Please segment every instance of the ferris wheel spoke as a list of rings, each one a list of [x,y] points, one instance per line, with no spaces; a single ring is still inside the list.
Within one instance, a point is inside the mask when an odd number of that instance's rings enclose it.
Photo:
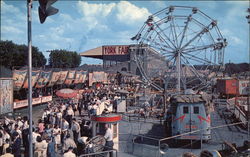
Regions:
[[[150,47],[154,48],[160,51],[163,51],[165,53],[169,53],[174,54],[173,51],[167,51],[169,50],[162,48],[164,47],[159,47],[155,45],[150,45]]]
[[[178,48],[176,46],[171,40],[164,32],[157,24],[156,26],[159,30],[161,32],[159,32],[155,30],[162,38],[161,34],[169,41],[174,48],[174,49]],[[163,38],[165,42],[166,42],[164,38]],[[170,45],[169,44],[169,46],[170,46]]]
[[[169,44],[161,35],[158,31],[156,31],[158,35],[160,41],[164,42],[165,44],[166,42],[167,47],[173,50],[175,49],[173,48],[169,45]]]
[[[170,75],[174,74],[174,72],[175,66],[174,66],[176,62],[176,58],[172,63],[172,65],[170,71],[168,72],[166,77],[164,78],[166,78],[165,83],[166,83],[166,87],[168,87],[169,82],[171,78],[172,78],[174,77]],[[171,62],[170,61],[170,63],[171,63]]]
[[[171,33],[172,31],[173,40],[175,43],[176,47],[178,47],[178,40],[176,30],[176,26],[174,20],[173,14],[171,13],[172,18],[171,21],[170,26],[171,24],[171,31],[172,29]]]
[[[210,61],[206,59],[200,58],[196,56],[189,54],[185,54],[187,58],[192,59],[190,60],[197,61],[202,63],[206,62],[205,63],[209,64],[218,65],[217,63]]]
[[[166,51],[170,53],[173,53],[173,51],[174,50],[170,47],[162,43],[160,43],[154,40],[148,40],[148,41],[153,43],[156,47],[158,46],[163,47],[169,49],[171,49],[172,51],[167,50]],[[151,45],[151,44],[150,43],[150,45]]]
[[[181,47],[181,49],[185,49],[189,44],[190,46],[190,42],[191,43],[200,36],[204,35],[206,31],[207,32],[209,28],[209,27],[211,24],[211,23],[206,27],[205,27],[197,34],[185,44],[185,45]]]
[[[186,34],[186,32],[188,28],[189,22],[191,21],[191,17],[193,16],[189,16],[187,19],[187,21],[185,23],[184,29],[181,39],[180,43],[179,48],[181,48],[184,38]]]
[[[203,80],[193,65],[191,64],[190,63],[186,57],[184,56],[182,56],[183,59],[182,60],[187,64],[185,65],[189,65],[191,71],[202,83],[203,81]]]
[[[218,44],[209,44],[211,45],[207,45],[199,46],[191,48],[183,49],[182,51],[185,55],[187,53],[199,51],[211,48],[213,48]]]

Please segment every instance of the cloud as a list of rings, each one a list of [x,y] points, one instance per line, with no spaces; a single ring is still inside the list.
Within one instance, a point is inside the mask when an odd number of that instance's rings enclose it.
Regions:
[[[20,10],[16,7],[15,6],[6,4],[4,1],[1,1],[1,13],[4,14],[12,14],[19,15],[17,14],[21,13]]]
[[[122,1],[117,4],[117,12],[116,16],[119,21],[124,23],[127,24],[134,24],[136,22],[141,22],[145,21],[150,14],[148,10],[145,8],[140,8],[134,5],[127,1]]]
[[[78,7],[80,11],[84,16],[97,17],[105,17],[110,14],[111,10],[112,10],[114,6],[115,8],[115,3],[105,4],[100,3],[98,4],[91,4],[87,2],[81,1],[78,2]]]
[[[10,26],[1,26],[1,32],[3,32],[7,34],[9,33],[13,34],[11,33],[16,34],[20,34],[24,33],[24,32],[17,28]]]
[[[240,39],[240,37],[238,37],[238,33],[236,36],[235,33],[231,30],[227,29],[223,29],[222,31],[221,29],[221,32],[226,39],[228,40],[230,46],[231,45],[237,45],[245,43],[243,41],[243,40]]]
[[[83,15],[82,20],[83,20],[91,26],[93,26],[88,28],[92,28],[100,24],[106,23],[112,19],[113,24],[117,24],[116,22],[118,21],[123,24],[130,25],[134,25],[134,23],[142,22],[146,20],[146,18],[150,15],[149,11],[145,8],[142,8],[138,7],[127,1],[122,1],[118,3],[111,3],[107,4],[99,3],[91,3],[79,1],[77,5],[78,5],[79,12]]]
[[[229,40],[230,38],[232,40],[234,44],[243,44],[243,41],[239,38],[235,36],[230,36]]]
[[[146,8],[141,7],[141,8],[127,1],[123,1],[115,3],[111,3],[97,2],[91,3],[83,1],[77,3],[78,12],[81,16],[80,21],[84,29],[81,30],[81,36],[78,41],[79,46],[77,50],[80,51],[86,50],[88,48],[99,47],[97,46],[112,44],[124,44],[131,43],[130,38],[137,32],[135,32],[139,27],[143,25],[143,23],[147,18],[150,13]]]

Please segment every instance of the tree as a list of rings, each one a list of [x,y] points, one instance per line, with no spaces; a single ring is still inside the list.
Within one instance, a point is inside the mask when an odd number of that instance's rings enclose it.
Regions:
[[[27,66],[28,64],[28,47],[25,45],[20,45],[16,44],[11,41],[2,41],[1,39],[0,44],[0,63],[1,65],[6,67],[7,68],[14,69],[12,68],[18,69],[24,66]],[[38,48],[33,46],[32,49],[32,66],[35,67],[41,67],[45,65],[46,63],[47,62],[45,57],[42,52],[40,52]]]
[[[74,68],[79,66],[81,62],[81,57],[77,52],[73,51],[69,51],[60,49],[61,50],[52,50],[49,57],[49,65],[53,68]]]

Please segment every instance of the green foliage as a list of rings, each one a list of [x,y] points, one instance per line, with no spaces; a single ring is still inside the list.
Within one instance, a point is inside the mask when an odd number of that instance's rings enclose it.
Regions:
[[[7,68],[14,69],[12,68],[18,69],[24,66],[27,66],[28,64],[28,47],[25,45],[20,45],[16,44],[11,41],[2,41],[1,39],[0,44],[0,65],[4,66]],[[35,67],[41,67],[45,65],[46,63],[46,59],[43,54],[37,47],[32,47],[32,66]]]
[[[81,62],[81,57],[77,52],[64,50],[52,50],[49,57],[49,65],[53,68],[74,68],[79,66]]]

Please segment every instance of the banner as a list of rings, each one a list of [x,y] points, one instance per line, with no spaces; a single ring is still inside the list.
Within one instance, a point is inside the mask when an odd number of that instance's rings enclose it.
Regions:
[[[79,79],[79,83],[84,83],[87,79],[87,71],[81,71],[81,74]]]
[[[52,96],[44,96],[41,98],[41,102],[44,103],[52,101]]]
[[[76,71],[74,70],[70,71],[69,70],[68,75],[66,81],[65,79],[65,84],[69,84],[68,85],[72,83],[75,78],[75,75]]]
[[[26,77],[27,71],[28,70],[14,70],[13,74],[14,88],[15,91],[19,90],[23,85],[24,82]]]
[[[0,114],[9,113],[9,112],[13,112],[13,105],[12,107],[13,101],[13,80],[11,79],[0,79]]]
[[[41,71],[39,77],[37,81],[37,83],[35,87],[37,88],[41,88],[45,86],[46,86],[49,81],[51,75],[51,71]]]
[[[42,97],[34,98],[32,100],[32,105],[35,105],[48,102],[52,101],[52,96],[46,96]],[[24,107],[27,107],[28,105],[28,100],[26,99],[27,100],[23,100],[14,102],[13,108],[16,109]]]
[[[92,72],[94,73],[89,73],[89,86],[93,86],[91,85],[95,82],[107,83],[107,74],[104,72]]]
[[[76,71],[75,77],[74,84],[81,83],[80,81],[82,73],[82,71]]]
[[[60,77],[60,72],[52,72],[51,80],[50,81],[48,85],[48,86],[52,86],[57,82]]]
[[[63,84],[64,83],[68,73],[68,71],[61,71],[60,74],[60,76],[56,84]]]
[[[36,71],[32,71],[32,78],[31,82],[32,86],[33,87],[37,81],[38,77],[40,73],[40,70]],[[28,88],[28,77],[26,77],[26,80],[23,86],[23,88]]]

